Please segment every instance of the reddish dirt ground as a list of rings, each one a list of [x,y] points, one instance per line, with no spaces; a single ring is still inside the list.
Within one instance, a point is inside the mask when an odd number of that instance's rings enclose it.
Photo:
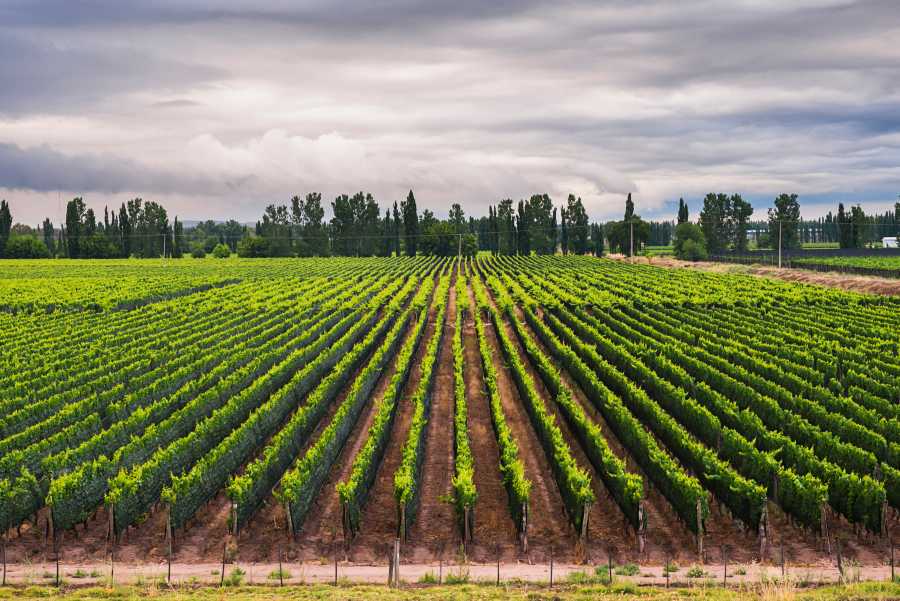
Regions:
[[[567,520],[564,505],[547,457],[539,440],[503,358],[493,326],[485,316],[485,328],[488,345],[491,349],[497,373],[497,381],[506,420],[519,446],[520,457],[525,465],[526,477],[532,482],[528,515],[528,560],[532,562],[549,561],[551,547],[557,556],[562,555],[564,549],[576,553],[577,534]]]
[[[627,450],[616,437],[602,415],[567,371],[554,361],[563,381],[586,413],[601,429],[612,452],[626,464],[628,470],[641,476],[645,485],[645,510],[647,525],[645,540],[644,555],[639,554],[636,543],[631,545],[624,543],[617,549],[620,555],[636,561],[652,561],[664,563],[667,557],[683,562],[695,561],[698,559],[696,551],[695,537],[678,518],[670,504],[660,492],[654,487]],[[552,359],[552,355],[535,334],[529,329],[541,349]],[[615,506],[615,502],[606,490],[603,491],[609,506]],[[616,507],[619,516],[623,515]]]
[[[495,558],[496,551],[500,551],[507,560],[518,556],[517,532],[509,511],[509,500],[499,469],[499,448],[493,427],[489,402],[485,387],[474,321],[467,304],[463,328],[466,392],[468,404],[468,421],[470,440],[475,466],[475,475],[474,479],[478,497],[475,509],[473,541],[468,554],[476,561],[489,561]]]
[[[409,532],[409,543],[406,555],[414,561],[433,558],[436,552],[445,551],[458,547],[461,539],[457,524],[455,507],[449,500],[453,496],[452,481],[454,470],[454,430],[453,426],[455,406],[452,340],[457,311],[455,289],[451,289],[444,322],[438,326],[445,328],[438,356],[437,371],[432,391],[430,414],[427,426],[425,453],[421,475],[420,507]]]
[[[398,511],[394,493],[394,475],[401,462],[402,449],[407,437],[413,411],[411,398],[421,378],[421,363],[427,348],[427,343],[437,325],[435,311],[433,307],[429,312],[427,325],[413,361],[413,367],[408,381],[401,395],[389,441],[374,483],[362,512],[360,523],[360,530],[350,546],[349,557],[351,561],[360,562],[380,561],[387,556],[388,547],[397,534],[398,526]]]
[[[312,509],[299,532],[296,541],[292,543],[292,555],[309,559],[327,556],[335,539],[342,537],[342,510],[335,486],[349,477],[355,457],[365,443],[369,429],[375,417],[377,406],[376,400],[383,398],[386,389],[397,368],[395,355],[391,360],[379,380],[369,402],[363,410],[336,462],[328,478],[320,491]],[[413,332],[413,328],[409,327],[404,336],[404,343]],[[411,320],[410,326],[415,325]]]

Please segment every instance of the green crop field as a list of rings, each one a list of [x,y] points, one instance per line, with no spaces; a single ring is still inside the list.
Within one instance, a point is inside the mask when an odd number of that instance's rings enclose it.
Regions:
[[[831,269],[851,271],[856,273],[886,275],[894,277],[900,277],[900,256],[870,256],[848,257],[806,257],[792,260],[795,266],[824,270]]]
[[[175,571],[222,562],[330,561],[339,543],[344,561],[382,564],[399,536],[404,562],[432,562],[451,557],[483,562],[616,561],[649,564],[720,562],[833,562],[839,549],[848,565],[883,569],[888,556],[884,535],[900,525],[900,304],[897,299],[737,275],[662,268],[588,257],[483,255],[473,260],[413,258],[0,262],[0,506],[5,555],[16,566],[68,557],[83,563],[173,561]]]

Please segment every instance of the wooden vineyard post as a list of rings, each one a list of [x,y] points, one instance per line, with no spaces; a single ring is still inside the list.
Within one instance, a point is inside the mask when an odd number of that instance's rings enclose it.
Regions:
[[[466,549],[471,541],[472,535],[472,525],[473,515],[471,507],[467,506],[463,508],[463,544]]]
[[[613,580],[613,548],[609,546],[608,551],[608,582],[611,587]]]
[[[842,555],[842,547],[840,538],[836,537],[835,543],[837,559],[837,565],[841,582],[844,583],[844,573]]]
[[[166,523],[166,534],[167,556],[167,583],[171,585],[171,572],[173,548],[173,533],[171,523],[171,517],[170,512],[167,508]]]
[[[527,533],[528,523],[528,507],[527,503],[523,503],[522,508],[522,512],[521,533],[520,537],[523,554],[528,552],[528,537]]]
[[[583,542],[586,542],[588,537],[588,530],[591,505],[590,503],[585,503],[583,507],[581,528],[580,537]]]
[[[767,505],[763,510],[758,530],[758,534],[760,549],[759,553],[761,562],[766,556],[768,542],[767,540],[768,528],[768,524]]]
[[[402,543],[406,541],[405,506],[406,505],[402,503],[398,503],[397,510],[397,523],[398,525],[397,536],[401,539]]]
[[[549,584],[551,590],[553,587],[554,565],[554,548],[551,542],[550,549],[550,565],[549,570],[550,568]]]
[[[227,534],[223,543],[223,548],[221,569],[220,576],[220,587],[224,586],[224,580],[226,560],[227,550],[227,545],[228,539]]]
[[[697,499],[696,508],[697,538],[698,555],[701,563],[704,563],[703,539],[704,535],[702,517],[702,507],[701,500]]]
[[[891,578],[891,582],[896,582],[895,571],[894,543],[892,538],[889,540],[890,548],[890,556]]]
[[[825,546],[829,555],[832,553],[829,529],[828,525],[827,508],[824,502],[820,507],[820,530],[825,543]]]
[[[643,499],[638,503],[638,529],[637,533],[638,543],[638,548],[640,556],[643,556],[645,548],[646,518]]]
[[[721,553],[723,562],[723,587],[727,585],[727,578],[728,574],[727,570],[728,564],[728,559],[726,545],[722,545],[721,549]]]
[[[389,567],[388,580],[388,586],[392,588],[394,583],[394,558],[393,547],[394,546],[390,545],[388,551],[388,563]]]
[[[7,577],[7,532],[4,528],[2,535],[2,561],[3,565],[2,586],[6,587]]]
[[[780,559],[781,571],[782,579],[784,579],[786,575],[785,554],[784,539],[782,534],[780,541]]]
[[[348,547],[353,535],[350,520],[350,510],[348,504],[342,502],[341,506],[342,510],[342,518],[341,518],[345,543]]]
[[[279,576],[280,586],[283,587],[284,585],[283,573],[284,575],[283,568],[283,553],[280,549],[279,552]]]
[[[59,536],[54,536],[53,543],[54,541],[54,551],[56,567],[55,580],[56,586],[59,587],[60,585],[60,540],[63,536],[63,532],[59,532]]]
[[[401,542],[400,538],[396,538],[394,542],[392,558],[393,566],[393,586],[397,589],[400,585],[400,548]]]
[[[497,584],[498,588],[500,585],[500,565],[501,561],[499,544],[495,544],[496,564],[496,568]]]
[[[286,517],[286,523],[288,532],[291,537],[295,537],[295,535],[290,506],[290,503],[286,501],[284,504],[284,508]]]
[[[669,587],[670,572],[669,568],[671,564],[670,555],[667,553],[665,563],[664,570],[666,581],[666,589],[670,588]]]

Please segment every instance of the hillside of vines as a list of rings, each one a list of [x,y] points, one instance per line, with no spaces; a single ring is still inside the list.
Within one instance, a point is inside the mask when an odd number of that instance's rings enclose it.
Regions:
[[[472,259],[426,257],[310,259],[0,262],[0,525],[9,562],[27,563],[62,553],[71,560],[216,562],[225,555],[259,562],[326,557],[337,549],[349,562],[382,563],[398,537],[405,560],[419,563],[461,553],[475,561],[616,558],[645,563],[713,561],[726,551],[734,561],[829,561],[836,551],[863,565],[883,565],[887,540],[900,529],[900,299],[740,275],[665,268],[582,256],[482,256]]]

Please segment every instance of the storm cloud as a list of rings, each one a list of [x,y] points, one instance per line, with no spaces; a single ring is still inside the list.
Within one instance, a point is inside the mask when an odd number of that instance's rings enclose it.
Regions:
[[[593,218],[606,219],[621,213],[623,196],[631,191],[643,216],[668,218],[681,195],[694,204],[707,191],[742,192],[761,213],[779,191],[800,193],[805,215],[821,214],[838,201],[863,201],[872,211],[892,205],[900,188],[900,18],[895,1],[803,0],[795,2],[718,0],[602,2],[427,2],[416,0],[330,2],[159,0],[135,3],[22,0],[0,4],[0,191],[23,221],[35,222],[56,207],[56,195],[84,195],[89,203],[121,202],[130,193],[161,200],[183,217],[254,219],[266,204],[314,189],[328,196],[365,189],[387,204],[414,188],[421,205],[443,213],[450,202],[461,202],[470,213],[481,214],[488,203],[544,191],[561,199],[570,192],[584,197]]]

